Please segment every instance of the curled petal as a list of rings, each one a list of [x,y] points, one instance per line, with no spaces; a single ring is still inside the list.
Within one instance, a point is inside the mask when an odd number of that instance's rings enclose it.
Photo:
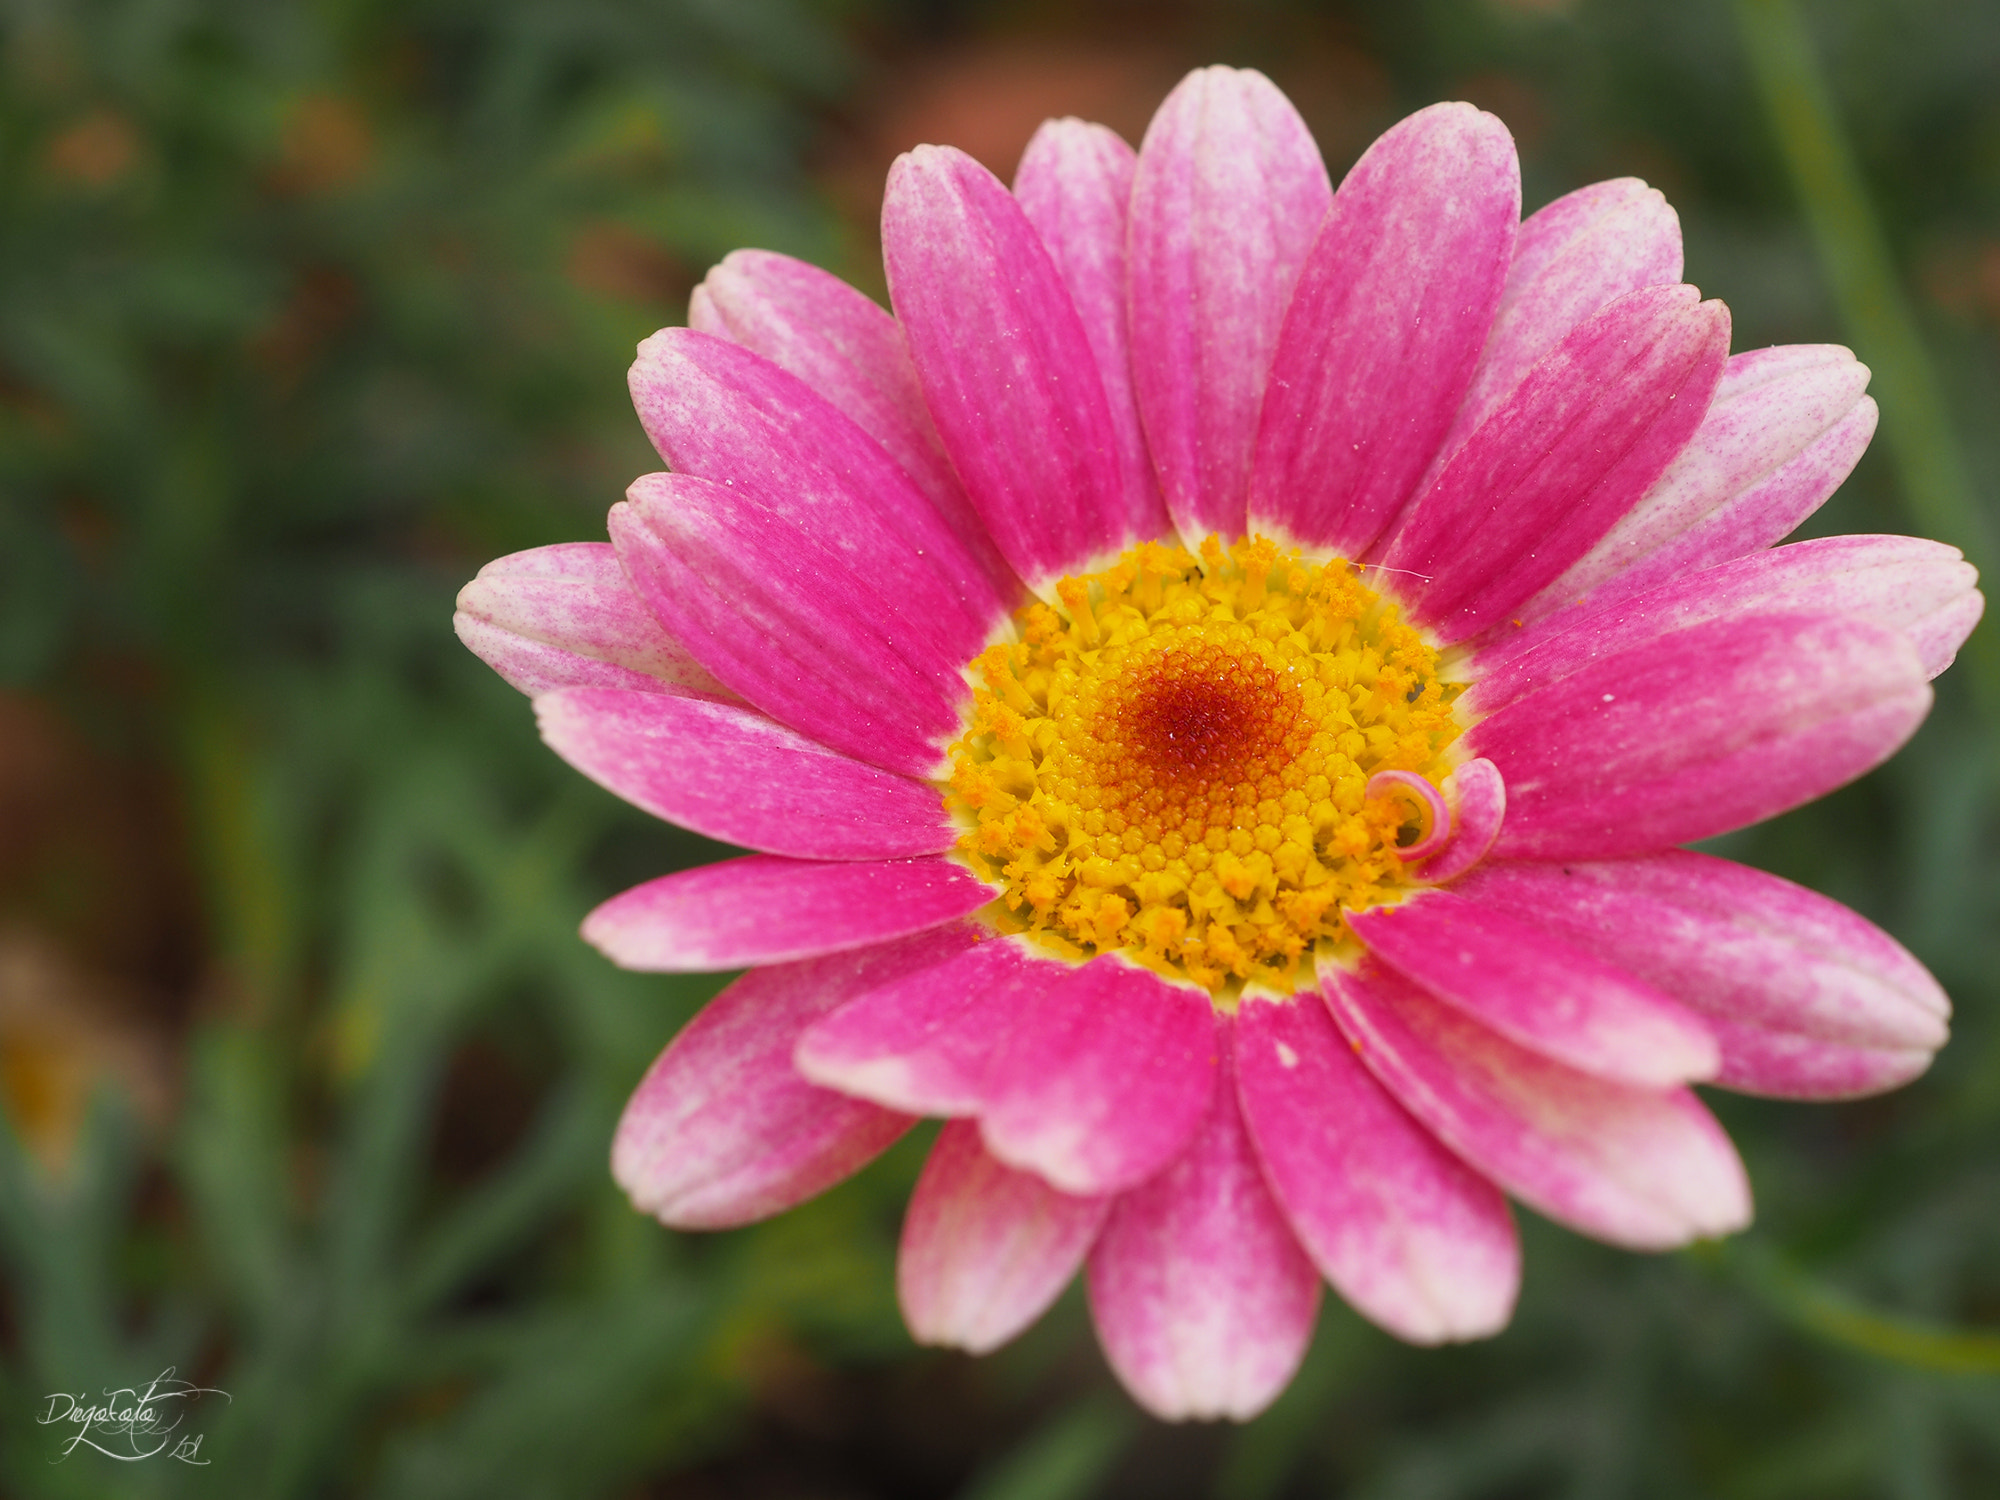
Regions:
[[[1398,847],[1395,852],[1406,864],[1426,859],[1439,852],[1451,841],[1453,830],[1451,812],[1444,795],[1433,783],[1416,773],[1400,770],[1376,772],[1367,782],[1364,795],[1370,798],[1401,793],[1414,802],[1420,814],[1420,835],[1409,844]]]
[[[1456,879],[1482,862],[1500,835],[1506,812],[1506,784],[1497,766],[1490,760],[1476,757],[1460,765],[1446,779],[1443,791],[1453,810],[1451,835],[1444,845],[1425,862],[1418,875],[1429,884],[1440,884]]]

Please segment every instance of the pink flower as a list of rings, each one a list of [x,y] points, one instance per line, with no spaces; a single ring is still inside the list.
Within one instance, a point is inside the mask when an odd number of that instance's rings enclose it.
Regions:
[[[1276,1396],[1304,1354],[1324,1278],[1368,1318],[1417,1343],[1490,1335],[1509,1319],[1520,1262],[1507,1196],[1597,1239],[1653,1250],[1741,1228],[1751,1213],[1742,1165],[1689,1083],[1802,1099],[1857,1096],[1914,1078],[1946,1038],[1947,998],[1908,952],[1852,912],[1782,880],[1675,847],[1794,808],[1879,764],[1913,732],[1983,603],[1955,550],[1907,537],[1844,537],[1773,547],[1837,487],[1875,426],[1864,368],[1835,346],[1729,352],[1727,311],[1682,284],[1678,222],[1659,194],[1630,179],[1582,188],[1520,222],[1517,159],[1500,122],[1461,103],[1427,108],[1381,137],[1335,190],[1292,106],[1259,74],[1209,68],[1179,85],[1135,152],[1104,128],[1066,119],[1041,129],[1009,190],[958,151],[921,147],[892,170],[882,226],[896,318],[815,268],[758,251],[732,254],[695,293],[689,323],[645,341],[631,375],[639,417],[672,471],[638,479],[602,543],[549,547],[492,563],[459,599],[465,641],[534,699],[547,742],[585,774],[655,815],[761,852],[636,887],[591,914],[584,935],[628,968],[747,969],[653,1065],[618,1130],[612,1168],[637,1205],[679,1228],[732,1226],[780,1211],[852,1173],[926,1114],[947,1117],[907,1215],[898,1281],[909,1326],[921,1340],[986,1351],[1033,1321],[1081,1266],[1106,1355],[1135,1398],[1162,1417],[1250,1416]]]

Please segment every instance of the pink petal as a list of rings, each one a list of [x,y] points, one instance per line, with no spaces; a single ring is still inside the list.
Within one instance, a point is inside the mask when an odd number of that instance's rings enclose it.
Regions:
[[[1802,1100],[1837,1100],[1859,1098],[1899,1088],[1926,1073],[1935,1055],[1931,1048],[1867,1048],[1821,1041],[1792,1032],[1764,1030],[1732,1019],[1713,1023],[1724,1054],[1723,1067],[1714,1082],[1738,1092],[1776,1098]]]
[[[1441,884],[1455,879],[1481,862],[1497,840],[1504,823],[1506,807],[1506,785],[1498,768],[1490,761],[1476,757],[1459,765],[1446,779],[1444,787],[1448,804],[1452,809],[1452,831],[1445,845],[1416,869],[1417,878],[1429,884]]]
[[[694,1019],[654,1063],[624,1111],[612,1148],[612,1174],[639,1208],[678,1228],[718,1228],[747,1223],[793,1206],[854,1172],[908,1130],[912,1119],[810,1084],[790,1064],[798,1033],[807,1023],[869,988],[938,962],[970,941],[964,928],[947,928],[871,949],[756,971],[736,981]]]
[[[1412,619],[1435,628],[1447,642],[1462,640],[1502,621],[1588,550],[1642,495],[1694,433],[1727,356],[1729,318],[1719,302],[1701,303],[1693,287],[1651,287],[1619,298],[1583,322],[1536,364],[1512,395],[1461,447],[1434,484],[1399,522],[1380,559],[1383,566],[1415,575],[1416,585],[1404,592]]]
[[[807,531],[737,488],[681,474],[654,474],[637,479],[607,519],[610,532],[637,592],[718,678],[770,716],[833,749],[903,775],[930,776],[942,770],[946,745],[962,730],[969,693],[954,632],[919,602],[897,595],[894,574],[849,551],[855,533],[837,526]]]
[[[1520,1278],[1520,1248],[1513,1220],[1500,1191],[1450,1153],[1391,1098],[1358,1061],[1313,995],[1278,1003],[1247,1003],[1238,1011],[1236,1064],[1242,1111],[1273,1194],[1313,1262],[1352,1306],[1402,1339],[1425,1344],[1487,1336],[1506,1326],[1514,1305]]]
[[[654,693],[592,688],[548,692],[533,700],[544,739],[558,754],[594,781],[649,813],[714,838],[770,853],[810,859],[892,859],[944,852],[957,837],[935,789],[851,760],[751,712],[721,704]]]
[[[936,434],[901,330],[890,313],[834,275],[788,256],[760,250],[737,250],[712,269],[690,299],[689,327],[741,345],[801,379],[872,437],[918,487],[995,580],[1003,596],[1014,591],[1014,580],[964,493]]]
[[[1088,1281],[1093,1317],[1109,1362],[1135,1399],[1161,1419],[1249,1418],[1266,1408],[1292,1378],[1310,1341],[1320,1298],[1320,1280],[1268,1190],[1236,1101],[1236,1091],[1226,1062],[1213,1078],[1213,1105],[1189,1146],[1165,1171],[1117,1200],[1090,1257]],[[1218,1027],[1217,1047],[1227,1051],[1229,1031]]]
[[[1143,140],[1132,192],[1130,228],[1130,307],[1134,386],[1160,482],[1175,523],[1191,546],[1212,532],[1231,539],[1243,533],[1260,406],[1294,284],[1332,199],[1326,172],[1310,133],[1288,100],[1260,73],[1211,66],[1190,74],[1160,106]]]
[[[461,640],[513,686],[530,695],[562,687],[599,686],[727,698],[732,696],[670,635],[633,592],[608,543],[568,543],[515,553],[490,562],[459,592],[453,625]]]
[[[1259,427],[1249,509],[1250,529],[1359,558],[1403,506],[1431,463],[1467,393],[1506,281],[1520,214],[1519,170],[1511,137],[1496,118],[1461,103],[1434,105],[1399,123],[1373,144],[1343,181],[1301,271],[1277,346]]]
[[[1031,586],[1043,587],[1124,545],[1130,512],[1110,405],[1084,325],[1042,240],[1016,200],[984,167],[953,148],[925,146],[898,159],[891,171],[883,207],[884,256],[892,300],[905,331],[929,409],[972,503],[1011,565]]]
[[[1919,1073],[1946,1039],[1949,1002],[1933,977],[1895,940],[1845,906],[1774,876],[1705,855],[1677,850],[1643,859],[1558,865],[1489,863],[1459,887],[1466,898],[1533,922],[1673,996],[1706,1018],[1722,1046],[1719,1083],[1746,1091],[1794,1097],[1836,1097],[1891,1086]]]
[[[1910,737],[1928,709],[1932,696],[1913,646],[1900,634],[1864,621],[1819,615],[1761,614],[1711,621],[1617,652],[1509,705],[1467,731],[1465,748],[1498,764],[1506,779],[1509,811],[1492,858],[1597,858],[1648,852],[1748,825],[1818,797],[1878,764]]]
[[[1036,954],[1020,941],[991,937],[940,966],[864,995],[810,1027],[802,1037],[795,1061],[803,1074],[817,1082],[909,1112],[948,1116],[976,1113],[988,1098],[988,1074],[1023,1013],[1072,974],[1072,965]]]
[[[1152,1175],[1181,1150],[1207,1110],[1215,1066],[1215,1021],[1208,996],[1106,955],[1073,970],[1065,980],[1032,996],[1018,1011],[1015,1027],[993,1060],[981,1119],[986,1148],[1008,1165],[1038,1173],[1061,1190],[1084,1196],[1124,1190]]]
[[[1537,926],[1447,891],[1418,893],[1401,904],[1348,913],[1348,924],[1376,959],[1519,1046],[1583,1072],[1621,1083],[1656,1088],[1714,1076],[1719,1060],[1716,1042],[1702,1021],[1653,988],[1601,960],[1553,938]]]
[[[1916,648],[1926,676],[1934,677],[1948,665],[1980,612],[1975,570],[1951,547],[1921,539],[1893,536],[1841,536],[1808,541],[1754,554],[1666,583],[1640,596],[1607,606],[1586,605],[1558,617],[1564,628],[1531,650],[1517,650],[1511,641],[1478,657],[1482,677],[1461,700],[1466,711],[1484,716],[1608,656],[1706,621],[1787,610],[1855,616],[1904,633]]]
[[[1875,430],[1876,405],[1863,394],[1870,372],[1840,346],[1781,346],[1733,355],[1695,435],[1643,497],[1582,557],[1514,614],[1533,628],[1534,622],[1597,590],[1601,600],[1628,597],[1681,574],[1760,550],[1781,539],[1822,503],[1851,471]]]
[[[1074,1275],[1102,1225],[1110,1200],[1061,1194],[1033,1174],[1012,1170],[991,1157],[980,1143],[978,1127],[967,1120],[946,1123],[913,1193],[904,1223],[897,1268],[898,1293],[904,1316],[917,1342],[986,1353],[1006,1343],[1039,1318]]]
[[[627,891],[597,907],[583,922],[582,936],[622,967],[653,972],[719,971],[794,960],[878,944],[968,915],[996,893],[960,865],[936,858],[879,863],[813,862],[754,855],[661,877]]]
[[[686,329],[668,327],[642,342],[628,380],[645,430],[672,470],[739,489],[791,524],[799,536],[818,538],[841,557],[850,571],[867,573],[883,592],[903,601],[910,617],[926,621],[959,662],[976,655],[1015,602],[1010,585],[999,585],[975,551],[877,442],[806,382],[734,343]]]
[[[1507,1041],[1381,966],[1365,962],[1359,971],[1331,971],[1322,990],[1335,1019],[1370,1069],[1408,1109],[1466,1161],[1535,1210],[1584,1233],[1634,1249],[1664,1249],[1741,1229],[1750,1218],[1749,1188],[1740,1162],[1723,1131],[1689,1091],[1638,1089],[1576,1072]]]
[[[1678,217],[1661,193],[1632,177],[1590,184],[1551,202],[1522,222],[1504,292],[1471,387],[1440,450],[1439,463],[1509,398],[1534,364],[1588,317],[1619,296],[1645,287],[1680,283],[1684,258]]]
[[[1071,118],[1044,122],[1030,141],[1017,170],[1013,192],[1047,248],[1078,313],[1101,376],[1117,441],[1123,493],[1122,534],[1131,540],[1150,540],[1165,534],[1170,526],[1154,475],[1133,391],[1126,302],[1127,214],[1137,154],[1115,131]]]

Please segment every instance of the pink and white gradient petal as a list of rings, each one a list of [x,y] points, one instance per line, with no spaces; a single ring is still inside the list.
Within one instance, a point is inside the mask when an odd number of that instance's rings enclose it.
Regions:
[[[1654,988],[1523,921],[1452,892],[1416,893],[1403,903],[1348,914],[1348,925],[1380,962],[1519,1046],[1578,1070],[1624,1084],[1657,1088],[1713,1077],[1720,1061],[1715,1039],[1703,1021]]]
[[[1701,301],[1694,287],[1645,288],[1619,298],[1588,318],[1531,368],[1517,389],[1453,456],[1429,491],[1416,500],[1380,549],[1380,565],[1411,577],[1398,580],[1414,621],[1432,628],[1445,645],[1466,639],[1514,616],[1512,612],[1585,553],[1654,481],[1692,434],[1705,412],[1727,355],[1729,318],[1721,303]]]
[[[1546,618],[1584,597],[1606,603],[1659,585],[1683,573],[1756,552],[1782,539],[1824,502],[1855,465],[1877,426],[1876,404],[1864,394],[1870,371],[1840,346],[1800,345],[1749,351],[1731,356],[1701,426],[1652,487],[1583,557],[1517,612],[1531,641]]]
[[[1438,104],[1405,119],[1376,141],[1343,180],[1300,273],[1276,348],[1259,424],[1248,512],[1250,530],[1348,557],[1361,557],[1404,506],[1433,459],[1468,390],[1508,273],[1520,214],[1519,169],[1511,136],[1496,118],[1465,104]]]
[[[1536,923],[1673,996],[1708,1020],[1722,1048],[1717,1082],[1732,1088],[1787,1097],[1842,1097],[1889,1087],[1919,1073],[1948,1036],[1949,999],[1928,971],[1896,941],[1848,908],[1778,877],[1691,851],[1672,851],[1629,861],[1494,865],[1477,870],[1460,888],[1468,898]]]
[[[1747,1178],[1727,1136],[1688,1089],[1638,1089],[1581,1073],[1519,1047],[1396,974],[1366,960],[1356,971],[1334,970],[1321,986],[1334,1018],[1369,1068],[1401,1103],[1457,1154],[1526,1205],[1585,1234],[1633,1249],[1665,1249],[1743,1228],[1752,1213]]]
[[[959,732],[969,692],[949,634],[896,596],[892,582],[865,568],[828,534],[805,531],[739,489],[686,474],[645,475],[630,486],[627,501],[611,509],[607,525],[627,572],[647,605],[715,675],[751,704],[829,748],[900,774],[922,777],[938,773],[948,741]]]
[[[919,1343],[954,1346],[979,1355],[1005,1344],[1042,1315],[1075,1274],[1099,1232],[1112,1200],[1102,1197],[1077,1197],[1059,1192],[1036,1175],[1009,1168],[986,1153],[975,1124],[956,1119],[945,1124],[915,1188],[904,1221],[897,1265],[898,1300],[913,1336]]]
[[[1954,548],[1922,539],[1896,536],[1838,536],[1802,542],[1758,553],[1676,579],[1645,594],[1612,605],[1586,605],[1556,617],[1562,628],[1529,651],[1507,651],[1459,700],[1467,712],[1484,716],[1617,652],[1706,621],[1782,611],[1835,613],[1868,620],[1904,633],[1916,650],[1926,678],[1935,678],[1950,662],[1984,609],[1975,571]]]
[[[1547,204],[1522,222],[1498,310],[1471,386],[1439,450],[1435,467],[1440,468],[1457,446],[1504,403],[1535,363],[1588,317],[1619,296],[1645,287],[1680,283],[1684,264],[1678,216],[1658,191],[1631,177],[1589,184]]]
[[[1118,436],[1096,356],[1060,273],[1019,203],[987,169],[952,147],[922,146],[898,159],[891,171],[883,208],[884,258],[892,300],[942,441],[977,513],[1018,575],[1038,590],[1125,545],[1130,518]]]
[[[963,661],[983,646],[1017,601],[1011,580],[996,581],[979,555],[872,436],[806,382],[735,343],[687,329],[667,327],[642,342],[628,380],[642,425],[671,470],[744,491],[803,535],[818,535],[854,570],[865,572],[885,592],[903,601],[908,617],[925,620],[927,633],[959,644]]]
[[[453,624],[458,637],[508,683],[528,695],[568,687],[611,687],[728,699],[734,698],[655,618],[632,589],[609,543],[566,543],[515,553],[489,562],[458,594]]]
[[[915,1119],[809,1084],[790,1063],[802,1027],[866,989],[934,964],[963,946],[965,935],[948,929],[860,951],[753,971],[728,987],[681,1032],[650,1068],[625,1110],[612,1145],[612,1174],[638,1207],[676,1228],[719,1228],[748,1223],[788,1208],[845,1178],[902,1136]]]
[[[1271,1191],[1304,1248],[1327,1280],[1354,1308],[1400,1338],[1425,1345],[1488,1336],[1507,1324],[1518,1292],[1521,1264],[1519,1238],[1504,1197],[1489,1181],[1448,1151],[1406,1112],[1360,1064],[1318,1000],[1309,993],[1285,1002],[1248,1002],[1237,1012],[1236,1067],[1241,1107]]]
[[[1288,99],[1257,72],[1211,66],[1188,75],[1162,103],[1142,140],[1131,198],[1129,298],[1134,387],[1168,512],[1191,549],[1212,531],[1230,538],[1243,532],[1259,413],[1282,324],[1304,261],[1332,201],[1331,185],[1311,134]]]
[[[991,900],[996,892],[957,863],[935,858],[887,862],[824,862],[751,855],[661,877],[622,893],[597,907],[582,923],[582,936],[620,967],[645,972],[720,971],[795,960],[869,946],[956,920]]]
[[[1644,853],[1746,826],[1818,797],[1882,762],[1912,734],[1930,706],[1931,692],[1914,649],[1902,634],[1864,621],[1816,614],[1762,614],[1707,622],[1610,655],[1506,707],[1466,732],[1465,748],[1494,761],[1506,778],[1509,813],[1490,857],[1502,859],[1589,859]]]
[[[886,310],[833,274],[788,256],[760,250],[738,250],[712,269],[690,298],[688,327],[734,342],[798,377],[852,420],[899,465],[979,559],[1004,596],[1012,594],[1015,580],[971,507],[937,435],[900,327]]]
[[[1132,541],[1154,540],[1171,529],[1146,445],[1133,390],[1127,306],[1127,218],[1137,153],[1107,127],[1072,119],[1046,121],[1031,139],[1018,165],[1013,192],[1046,246],[1078,312],[1101,377],[1116,438],[1125,499],[1121,533]]]
[[[1292,1379],[1310,1341],[1320,1300],[1320,1277],[1271,1196],[1238,1107],[1226,1027],[1218,1030],[1217,1045],[1224,1058],[1214,1071],[1211,1107],[1186,1150],[1163,1171],[1116,1201],[1089,1259],[1088,1284],[1093,1318],[1107,1356],[1128,1390],[1153,1414],[1169,1420],[1225,1417],[1244,1421],[1262,1411]]]
[[[541,694],[533,702],[544,741],[578,771],[644,811],[706,836],[767,853],[806,859],[893,859],[943,853],[957,838],[931,787],[842,756],[754,712],[718,703],[648,692],[583,687]]]
[[[1208,1108],[1217,1061],[1217,1022],[1207,993],[1171,983],[1112,956],[1099,956],[1028,999],[993,1061],[980,1118],[986,1148],[1007,1165],[1036,1172],[1062,1190],[1083,1196],[1123,1191],[1157,1172],[1183,1148]]]
[[[936,967],[863,995],[806,1029],[794,1060],[806,1078],[888,1106],[931,1115],[957,1116],[977,1113],[989,1099],[988,1077],[1022,1013],[1071,974],[1069,965],[1036,954],[1018,942],[993,938],[980,929],[985,940]]]

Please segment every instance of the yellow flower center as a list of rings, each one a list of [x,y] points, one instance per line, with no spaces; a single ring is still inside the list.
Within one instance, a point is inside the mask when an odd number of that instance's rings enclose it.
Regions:
[[[986,915],[996,926],[1075,960],[1114,950],[1171,978],[1199,983],[1226,1009],[1252,984],[1285,994],[1311,982],[1315,947],[1348,942],[1341,913],[1399,899],[1411,887],[1397,850],[1421,835],[1418,810],[1402,797],[1366,795],[1371,775],[1397,769],[1441,783],[1459,727],[1450,708],[1462,685],[1441,680],[1437,652],[1344,560],[1312,565],[1261,537],[1226,547],[1210,536],[1198,558],[1181,548],[1149,543],[1129,551],[1103,572],[1061,580],[1058,608],[1037,602],[1018,612],[1019,641],[991,646],[971,664],[975,700],[968,729],[952,747],[947,803],[963,829],[956,852],[976,873],[1005,887]]]

